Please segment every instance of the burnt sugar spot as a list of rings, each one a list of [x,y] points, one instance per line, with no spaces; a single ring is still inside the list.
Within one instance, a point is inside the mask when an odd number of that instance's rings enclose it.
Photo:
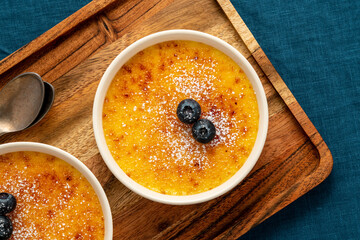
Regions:
[[[88,226],[87,227],[87,231],[90,232],[94,232],[95,231],[95,227],[90,225]]]
[[[146,67],[141,63],[140,62],[139,67],[142,71],[146,70]]]
[[[144,94],[148,94],[149,86],[149,84],[153,81],[153,77],[151,72],[150,71],[146,71],[144,75],[141,80],[140,82],[139,80],[139,87],[143,92]]]
[[[219,95],[214,98],[214,103],[219,104],[217,105],[222,105],[224,103],[225,99],[224,95],[222,94]],[[216,108],[217,107],[212,106],[212,108]]]
[[[69,175],[65,175],[66,182],[67,181],[72,181],[73,179],[72,175],[68,174]]]
[[[116,137],[112,140],[115,142],[119,142],[119,141],[124,139],[124,135],[120,135],[119,137]]]
[[[51,219],[55,216],[55,212],[52,210],[48,210],[47,215],[48,218]]]
[[[29,162],[30,160],[29,156],[27,156],[24,152],[22,155],[22,160],[23,158],[24,162]]]
[[[50,162],[51,163],[55,161],[57,159],[53,156],[47,156],[46,158],[47,162]]]
[[[49,182],[53,184],[55,184],[59,183],[60,179],[59,178],[54,171],[54,173],[53,173],[47,172],[42,175],[42,179],[39,179],[39,183],[43,182],[42,181],[49,183]]]
[[[146,87],[145,85],[142,89],[143,92],[146,93],[147,93],[148,89],[147,85]]]
[[[196,62],[199,58],[199,52],[196,51],[194,54],[193,60],[194,59]]]
[[[122,67],[126,72],[131,73],[132,73],[132,68],[130,66],[126,65],[125,65]]]
[[[146,82],[152,81],[152,75],[150,71],[147,71],[145,75],[145,81],[148,81]]]
[[[193,178],[190,178],[190,183],[191,183],[193,187],[198,187],[199,186],[199,182]]]
[[[82,234],[83,233],[78,233],[75,235],[75,239],[78,240],[83,240],[84,238]]]

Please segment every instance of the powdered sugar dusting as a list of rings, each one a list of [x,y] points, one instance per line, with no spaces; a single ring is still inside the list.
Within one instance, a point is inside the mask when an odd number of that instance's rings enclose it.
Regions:
[[[202,64],[198,62],[192,58],[187,61],[193,64],[193,69],[187,69],[181,65],[179,68],[173,68],[173,72],[163,78],[166,81],[170,81],[176,84],[175,90],[180,93],[182,93],[190,98],[199,99],[203,96],[208,96],[216,90],[213,83],[216,79],[214,74],[217,63],[216,61],[210,61],[210,59],[204,59]],[[206,61],[208,65],[203,64]]]

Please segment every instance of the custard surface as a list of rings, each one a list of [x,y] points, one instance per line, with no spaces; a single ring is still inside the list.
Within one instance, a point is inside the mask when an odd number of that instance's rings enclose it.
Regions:
[[[106,141],[112,155],[122,170],[132,179],[142,185],[157,192],[170,195],[190,195],[206,191],[218,186],[227,180],[239,170],[249,155],[254,145],[258,129],[259,114],[255,93],[249,81],[241,68],[230,58],[223,53],[212,47],[201,43],[190,41],[169,41],[152,46],[138,53],[127,62],[117,73],[110,86],[104,101],[103,112],[103,128]],[[185,124],[179,121],[176,114],[177,105],[183,100],[188,98],[194,99],[200,104],[202,112],[200,117],[211,120],[216,128],[216,136],[210,143],[204,144],[196,142],[192,136],[191,125]]]
[[[47,154],[36,152],[15,152],[0,155],[0,174],[1,178],[0,187],[0,192],[7,192],[13,194],[17,200],[17,207],[12,213],[8,214],[13,224],[13,233],[11,239],[100,239],[104,239],[104,219],[100,203],[96,194],[89,182],[79,171],[69,164],[62,160]]]

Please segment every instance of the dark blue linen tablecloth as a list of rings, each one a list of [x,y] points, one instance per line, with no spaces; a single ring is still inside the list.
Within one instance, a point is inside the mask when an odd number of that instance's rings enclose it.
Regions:
[[[235,7],[279,73],[322,136],[333,154],[334,168],[329,178],[313,190],[247,233],[242,239],[360,239],[360,100],[359,96],[360,90],[360,0],[328,1],[319,0],[291,1],[271,0],[265,1],[231,0]],[[89,2],[89,0],[8,0],[0,2],[0,60],[37,37]]]
[[[275,0],[264,1],[232,0],[233,4],[285,82],[318,130],[332,152],[334,163],[333,170],[329,178],[316,188],[245,235],[242,239],[360,239],[360,82],[360,1],[345,0],[331,1],[312,0],[294,1],[287,1]]]

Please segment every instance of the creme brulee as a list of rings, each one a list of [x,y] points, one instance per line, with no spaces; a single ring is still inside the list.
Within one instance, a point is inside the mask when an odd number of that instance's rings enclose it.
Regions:
[[[240,67],[230,58],[215,48],[201,43],[190,41],[170,41],[151,46],[138,53],[123,65],[113,80],[106,95],[103,108],[103,130],[108,147],[113,157],[123,171],[136,182],[154,191],[170,195],[189,195],[203,192],[215,188],[233,176],[241,167],[248,157],[254,145],[257,135],[259,120],[259,112],[255,94],[250,82]],[[211,142],[204,144],[195,141],[191,132],[191,126],[180,121],[177,117],[176,110],[179,103],[183,100],[190,98],[196,100],[201,106],[201,117],[212,121],[216,128],[216,136]]]
[[[25,239],[104,239],[104,219],[100,203],[96,194],[92,187],[85,177],[77,170],[72,166],[64,161],[53,156],[37,152],[15,152],[0,155],[0,174],[1,178],[0,187],[0,192],[8,192],[15,196],[17,203],[16,209],[8,215],[12,222],[13,226],[13,233],[10,239],[18,240]]]

